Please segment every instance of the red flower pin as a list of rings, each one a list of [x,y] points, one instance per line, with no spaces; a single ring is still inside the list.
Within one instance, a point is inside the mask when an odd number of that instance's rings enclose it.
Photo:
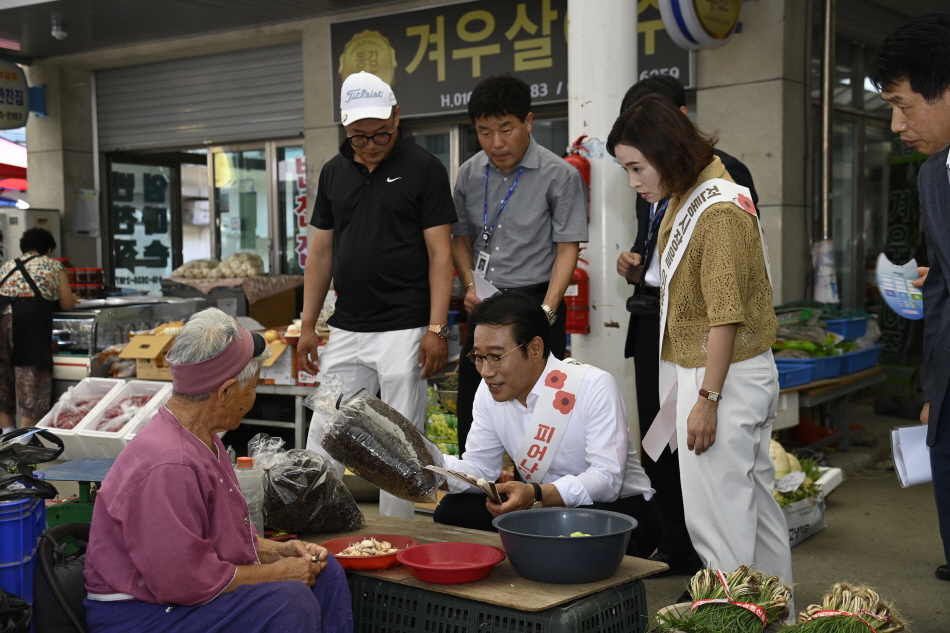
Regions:
[[[575,397],[573,394],[563,391],[558,391],[555,396],[553,405],[557,410],[566,415],[570,413],[574,407],[575,403]]]
[[[738,202],[740,206],[750,214],[755,215],[756,213],[756,209],[751,199],[740,193],[738,196]]]
[[[556,388],[561,388],[564,386],[567,376],[566,374],[558,370],[553,370],[545,377],[545,386]]]

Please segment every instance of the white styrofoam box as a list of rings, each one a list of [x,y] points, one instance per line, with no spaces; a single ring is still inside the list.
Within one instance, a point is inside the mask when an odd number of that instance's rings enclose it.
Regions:
[[[134,434],[171,396],[172,384],[165,382],[141,380],[130,380],[111,396],[109,405],[102,408],[94,415],[87,416],[83,421],[81,429],[77,427],[78,441],[87,456],[95,458],[116,458],[121,450],[129,443],[129,433]],[[138,395],[151,396],[150,400],[117,432],[95,430],[97,426],[108,411],[128,397]]]
[[[823,497],[827,497],[844,479],[842,469],[833,467],[818,467],[822,473],[821,477],[815,482],[821,490]]]
[[[75,398],[98,396],[102,398],[77,425],[71,429],[51,428],[51,424],[58,414],[60,409],[60,404],[66,395],[61,396],[59,400],[51,409],[37,424],[38,427],[46,428],[58,436],[64,443],[64,451],[59,459],[69,460],[88,457],[78,439],[78,432],[88,418],[97,414],[106,406],[114,393],[120,389],[125,383],[123,379],[103,378],[84,378],[69,393]]]
[[[799,392],[790,392],[780,393],[777,408],[777,414],[773,424],[773,431],[775,431],[793,427],[799,424]]]

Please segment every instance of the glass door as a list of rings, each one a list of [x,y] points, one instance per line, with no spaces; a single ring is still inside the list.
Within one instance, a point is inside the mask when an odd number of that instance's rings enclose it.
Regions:
[[[217,232],[218,256],[223,261],[231,255],[240,252],[250,252],[258,254],[263,260],[265,273],[272,271],[271,260],[272,241],[268,208],[268,164],[265,147],[246,148],[217,148],[212,154],[214,186],[213,195],[217,219]]]
[[[171,272],[180,262],[181,242],[179,233],[173,230],[180,216],[180,165],[144,159],[140,162],[131,159],[115,158],[110,161],[108,172],[110,198],[108,214],[109,233],[107,251],[107,271],[111,272],[111,283],[117,286],[148,290],[153,295],[161,295],[161,280],[171,276]]]
[[[280,272],[284,274],[303,275],[307,254],[307,233],[310,217],[307,196],[306,175],[306,162],[303,145],[276,146],[277,173],[276,194],[277,199],[276,204],[278,212],[281,250],[280,257]]]

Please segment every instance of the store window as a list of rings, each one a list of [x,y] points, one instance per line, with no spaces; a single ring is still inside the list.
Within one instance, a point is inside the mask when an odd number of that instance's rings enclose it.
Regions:
[[[112,162],[110,171],[111,191],[110,223],[111,227],[111,257],[113,264],[113,281],[115,285],[148,290],[150,294],[161,294],[161,279],[169,277],[173,268],[178,245],[173,226],[179,188],[177,167],[173,165],[124,162]]]
[[[265,272],[270,273],[271,246],[267,198],[268,181],[266,156],[263,148],[250,150],[224,151],[214,153],[214,198],[218,216],[218,239],[220,247],[220,257],[222,261],[234,253],[245,252],[257,253],[263,260]]]

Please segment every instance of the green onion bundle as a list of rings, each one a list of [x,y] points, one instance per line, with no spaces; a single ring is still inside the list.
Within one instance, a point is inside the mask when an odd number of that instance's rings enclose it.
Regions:
[[[693,599],[692,608],[682,615],[672,611],[656,614],[651,625],[653,629],[661,633],[681,632],[686,633],[761,633],[770,624],[783,622],[789,615],[788,603],[791,598],[791,589],[777,578],[743,565],[732,573],[726,574],[719,570],[703,569],[690,580],[689,591]]]
[[[799,614],[799,623],[786,629],[785,633],[898,633],[909,630],[900,616],[892,606],[881,598],[872,588],[863,585],[853,586],[846,583],[836,583],[822,599],[822,604],[809,606]]]

